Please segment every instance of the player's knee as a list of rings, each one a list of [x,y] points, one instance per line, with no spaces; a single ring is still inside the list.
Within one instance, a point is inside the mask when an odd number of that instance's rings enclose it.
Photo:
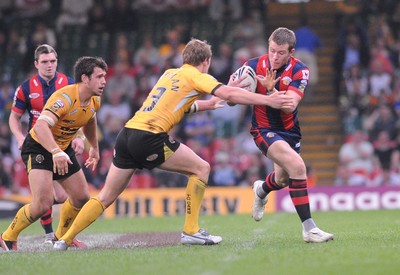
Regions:
[[[66,193],[62,193],[64,194],[55,194],[54,199],[53,205],[54,204],[61,204],[65,202],[68,197]]]
[[[39,202],[34,205],[34,208],[36,208],[36,212],[35,209],[34,211],[31,210],[32,217],[33,216],[35,216],[32,212],[35,212],[38,214],[38,218],[39,217],[43,215],[53,206],[53,202],[52,198],[42,198]]]
[[[209,163],[205,161],[201,161],[196,167],[196,169],[195,173],[199,178],[203,180],[207,180],[210,173],[211,168]]]
[[[289,178],[286,176],[281,176],[279,177],[275,177],[275,180],[276,184],[283,188],[287,186],[288,186]]]
[[[301,160],[297,161],[295,161],[291,164],[290,169],[290,171],[287,171],[290,177],[293,178],[298,179],[307,177],[306,176],[306,167],[303,161]]]
[[[70,197],[70,201],[73,206],[80,209],[81,208],[82,208],[85,203],[90,199],[90,195],[86,196],[87,195],[83,196],[79,198],[71,199]]]

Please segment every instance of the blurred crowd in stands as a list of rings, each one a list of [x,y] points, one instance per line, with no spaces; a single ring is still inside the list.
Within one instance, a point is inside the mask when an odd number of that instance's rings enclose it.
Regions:
[[[136,112],[161,73],[168,68],[182,65],[180,53],[186,42],[192,37],[209,41],[213,50],[213,57],[210,73],[223,83],[227,83],[231,73],[250,57],[267,53],[266,8],[268,1],[260,0],[177,0],[159,1],[151,0],[67,0],[56,1],[44,0],[1,0],[0,7],[0,193],[29,193],[27,177],[15,140],[12,136],[8,124],[8,118],[15,90],[23,81],[36,72],[33,63],[33,52],[37,45],[44,43],[54,46],[58,53],[58,70],[72,76],[72,66],[78,57],[84,55],[98,55],[104,57],[109,65],[107,84],[98,118],[101,154],[101,160],[95,172],[84,170],[90,185],[95,189],[101,188],[112,160],[113,146],[116,136],[127,120]],[[334,66],[337,73],[335,79],[338,102],[342,116],[345,143],[339,153],[340,162],[335,185],[365,185],[400,184],[400,141],[398,117],[400,113],[400,82],[398,77],[400,56],[400,5],[395,1],[374,1],[346,0],[339,3],[337,11],[338,43]],[[250,125],[250,108],[238,105],[209,112],[196,113],[186,117],[172,135],[185,143],[211,164],[210,186],[247,186],[270,171],[272,164],[260,154],[248,132]],[[152,171],[144,170],[133,177],[130,186],[136,188],[159,187],[181,187],[186,185],[186,177],[156,169]]]
[[[110,69],[107,75],[107,84],[98,118],[101,154],[101,160],[95,172],[84,169],[86,177],[93,188],[101,188],[112,160],[114,142],[119,131],[127,120],[136,112],[162,72],[169,67],[178,67],[182,65],[181,50],[191,36],[209,41],[213,47],[214,56],[210,73],[222,82],[227,83],[231,73],[251,56],[257,56],[266,52],[265,34],[263,22],[266,9],[262,1],[221,0],[187,1],[170,0],[166,1],[124,0],[109,1],[93,0],[33,1],[29,0],[1,1],[0,56],[0,73],[1,77],[0,92],[0,152],[1,156],[0,171],[0,193],[29,193],[28,181],[24,166],[20,159],[20,153],[8,125],[8,117],[16,87],[36,72],[33,63],[33,53],[37,45],[44,43],[54,46],[58,53],[58,70],[71,76],[73,64],[77,57],[84,55],[99,55],[106,59]],[[187,144],[213,166],[209,185],[222,186],[248,185],[265,174],[271,165],[260,155],[248,131],[250,124],[249,109],[242,106],[227,107],[213,112],[202,112],[187,116],[173,135]],[[187,179],[179,175],[156,169],[152,171],[144,170],[133,177],[130,186],[138,188],[155,187],[181,187],[186,185]],[[81,161],[87,157],[83,154]]]
[[[334,64],[336,74],[335,81],[343,126],[344,143],[339,152],[339,165],[335,185],[365,186],[400,185],[400,77],[400,2],[394,0],[378,1],[368,1],[350,0],[341,2],[338,11],[337,25],[339,29],[337,51]]]

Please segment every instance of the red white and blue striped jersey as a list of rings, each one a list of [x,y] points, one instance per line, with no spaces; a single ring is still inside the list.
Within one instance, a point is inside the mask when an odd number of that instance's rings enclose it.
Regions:
[[[286,114],[280,110],[265,106],[255,105],[253,109],[252,122],[252,129],[269,129],[275,132],[281,132],[288,131],[300,134],[300,128],[298,120],[298,112],[297,107],[292,114]],[[308,83],[309,75],[309,70],[307,66],[299,60],[293,57],[290,57],[287,63],[281,68],[277,70],[276,77],[281,77],[280,81],[278,81],[275,87],[278,91],[284,91],[291,90],[297,93],[302,97],[304,96],[304,91]],[[268,57],[268,54],[248,60],[245,64],[253,68],[257,75],[266,75],[266,69],[271,67]],[[266,95],[268,90],[259,83],[255,92]]]
[[[67,76],[57,71],[54,78],[48,83],[42,78],[37,74],[33,76],[29,79],[25,81],[22,85],[18,87],[15,93],[12,111],[23,115],[25,111],[28,111],[29,117],[29,130],[33,127],[43,108],[49,97],[57,90],[61,88],[70,84],[74,84],[73,78]]]

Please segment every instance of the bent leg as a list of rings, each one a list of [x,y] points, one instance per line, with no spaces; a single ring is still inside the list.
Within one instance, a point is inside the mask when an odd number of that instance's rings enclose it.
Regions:
[[[209,164],[193,152],[190,148],[183,144],[181,144],[177,151],[168,158],[160,167],[165,170],[183,173],[189,176],[185,197],[186,201],[186,210],[185,223],[183,229],[184,232],[191,235],[199,231],[199,227],[198,223],[201,205],[207,185],[210,168]]]
[[[68,230],[60,239],[65,241],[69,247],[71,244],[73,239],[82,231],[86,228],[98,218],[104,211],[108,207],[112,204],[125,189],[128,184],[131,177],[136,170],[134,169],[121,169],[114,166],[112,163],[107,176],[105,184],[103,188],[100,192],[97,198],[91,198],[82,208],[79,212],[74,221]]]
[[[53,209],[51,206],[50,209],[40,218],[40,222],[45,232],[47,238],[51,238],[51,240],[54,236],[52,223],[53,221],[52,215]],[[54,189],[54,200],[53,204],[59,204],[64,202],[67,198],[67,194],[58,181],[53,181]]]
[[[59,224],[55,235],[58,238],[62,237],[69,228],[78,214],[82,206],[89,200],[90,196],[88,186],[82,170],[80,170],[69,177],[58,181],[62,186],[69,196],[67,200],[63,204],[61,208]]]
[[[32,195],[32,202],[22,207],[17,213],[15,217],[10,225],[7,229],[2,235],[4,240],[16,241],[21,231],[22,231],[38,219],[51,207],[53,200],[52,171],[34,169],[29,172],[29,179],[30,187]]]
[[[103,213],[106,208],[97,198],[91,198],[82,208],[76,217],[74,221],[70,227],[64,235],[59,239],[65,241],[69,247],[72,243],[74,238],[82,231],[86,228],[92,223]]]
[[[315,225],[311,218],[307,185],[306,167],[303,160],[299,154],[292,149],[290,147],[286,142],[278,141],[272,145],[268,153],[268,157],[272,159],[282,169],[276,170],[280,172],[277,175],[277,181],[281,184],[287,183],[289,187],[289,192],[294,206],[302,223],[308,220],[312,229]]]

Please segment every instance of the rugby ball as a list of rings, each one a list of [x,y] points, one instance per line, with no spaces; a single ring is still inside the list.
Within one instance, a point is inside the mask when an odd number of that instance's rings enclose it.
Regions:
[[[245,65],[243,65],[234,72],[233,80],[234,79],[235,80],[239,78],[244,75],[246,75],[246,77],[240,82],[243,83],[241,82],[251,83],[247,86],[242,88],[252,92],[254,92],[256,91],[257,83],[256,74],[253,69],[249,66]]]

